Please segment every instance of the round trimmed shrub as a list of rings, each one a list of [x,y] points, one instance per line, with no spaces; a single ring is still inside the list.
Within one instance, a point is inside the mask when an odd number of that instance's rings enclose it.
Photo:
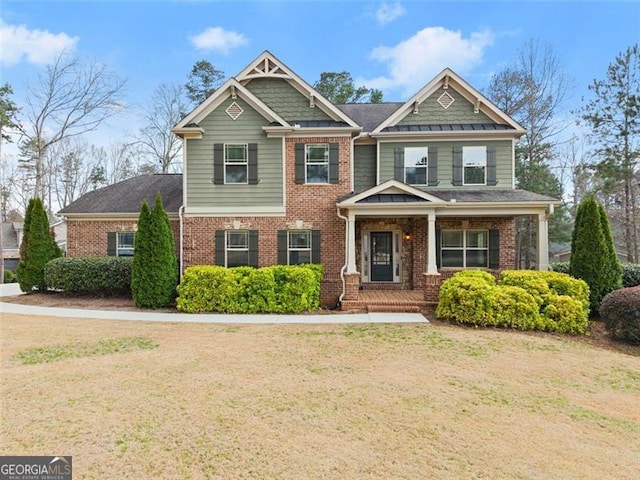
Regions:
[[[629,343],[640,344],[640,286],[635,287],[623,288],[612,292],[605,296],[600,307],[599,312],[607,330],[613,338],[625,341]]]

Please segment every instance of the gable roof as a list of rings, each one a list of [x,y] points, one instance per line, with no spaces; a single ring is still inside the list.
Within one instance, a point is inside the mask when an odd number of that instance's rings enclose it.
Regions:
[[[138,214],[145,199],[152,206],[158,191],[161,195],[165,211],[169,214],[177,214],[182,202],[183,187],[181,174],[154,174],[137,176],[87,193],[60,211],[58,215],[65,216],[92,214],[120,214],[125,213]]]
[[[366,103],[344,104],[335,105],[352,118],[363,127],[363,131],[370,132],[399,108],[404,104],[401,102],[388,102],[379,104]]]
[[[417,188],[396,180],[390,180],[354,195],[348,195],[339,199],[339,207],[346,207],[360,203],[380,203],[384,202],[403,203],[419,202],[444,203],[443,200],[434,195]]]

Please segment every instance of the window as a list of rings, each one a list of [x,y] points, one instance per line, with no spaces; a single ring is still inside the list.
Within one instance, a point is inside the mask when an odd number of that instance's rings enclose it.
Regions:
[[[404,155],[405,183],[412,185],[427,185],[428,151],[428,147],[404,147]]]
[[[305,147],[305,170],[306,174],[305,183],[320,184],[329,183],[329,144],[307,144]]]
[[[225,171],[224,176],[226,184],[248,184],[248,151],[247,144],[224,144],[224,165]]]
[[[116,245],[117,243],[116,256],[133,256],[134,252],[135,233],[131,232],[117,232],[117,238]]]
[[[483,146],[473,146],[471,147],[463,147],[463,185],[486,185],[487,148]]]
[[[477,267],[484,268],[488,267],[489,261],[488,234],[488,230],[443,230],[441,233],[441,267],[457,267],[468,268]]]
[[[249,246],[248,231],[237,231],[226,231],[225,251],[226,255],[225,266],[230,267],[245,266],[249,265]]]
[[[311,241],[311,231],[307,230],[288,231],[288,264],[291,265],[303,264],[312,262]]]

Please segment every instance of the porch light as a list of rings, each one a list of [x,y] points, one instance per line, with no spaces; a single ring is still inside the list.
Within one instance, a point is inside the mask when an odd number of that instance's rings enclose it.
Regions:
[[[404,234],[404,240],[406,241],[410,241],[411,239],[411,232],[407,231],[405,231]]]

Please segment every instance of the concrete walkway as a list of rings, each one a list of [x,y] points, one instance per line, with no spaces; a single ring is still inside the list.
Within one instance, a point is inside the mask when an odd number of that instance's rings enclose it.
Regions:
[[[423,315],[415,313],[368,313],[346,314],[341,313],[286,315],[256,315],[196,314],[124,311],[120,310],[112,311],[43,307],[4,302],[0,302],[0,313],[53,316],[61,317],[114,320],[188,323],[245,324],[350,324],[373,323],[430,323]],[[0,297],[22,294],[17,284],[1,284],[0,289]]]

